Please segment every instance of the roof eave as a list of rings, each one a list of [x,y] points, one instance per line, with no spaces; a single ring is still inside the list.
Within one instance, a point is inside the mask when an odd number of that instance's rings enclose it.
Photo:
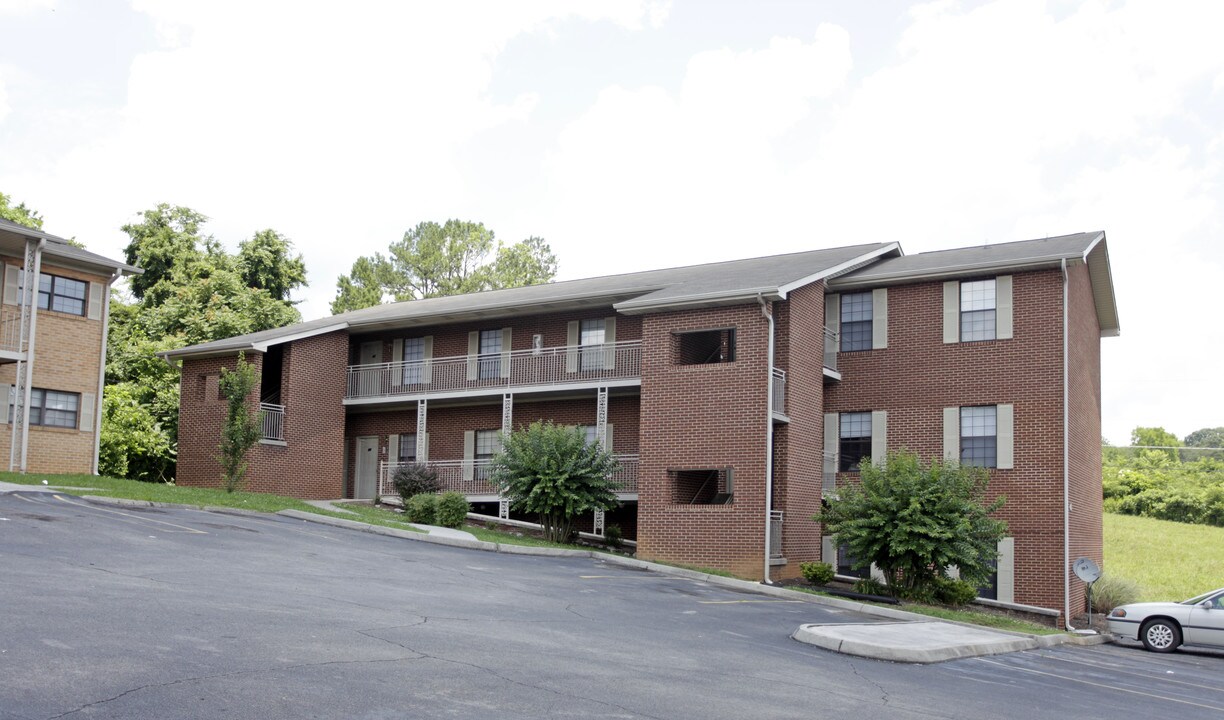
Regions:
[[[633,300],[620,303],[613,306],[616,311],[625,315],[639,315],[655,312],[694,309],[741,304],[756,302],[758,297],[771,301],[785,299],[785,295],[777,286],[740,289],[730,293],[724,291],[678,296],[655,300]]]
[[[863,254],[832,267],[783,285],[778,288],[783,298],[791,291],[818,281],[836,277],[852,271],[886,255],[895,254],[899,255],[903,254],[899,243],[891,242],[873,251]]]
[[[1068,259],[1079,256],[1058,255],[1019,259],[1014,261],[979,263],[936,268],[916,273],[896,273],[830,280],[830,286],[838,289],[901,284],[949,278],[972,276],[988,272],[1033,270],[1058,267],[1063,259]]]

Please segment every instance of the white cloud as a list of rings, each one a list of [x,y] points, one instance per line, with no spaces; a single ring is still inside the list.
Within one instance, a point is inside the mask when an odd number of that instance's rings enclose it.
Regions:
[[[57,0],[0,0],[0,15],[20,16],[24,15],[28,15],[40,10],[54,9],[57,4]]]

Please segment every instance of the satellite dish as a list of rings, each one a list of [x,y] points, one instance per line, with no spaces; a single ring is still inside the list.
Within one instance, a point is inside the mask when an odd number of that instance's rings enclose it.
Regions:
[[[1090,584],[1100,578],[1101,572],[1099,567],[1092,559],[1085,557],[1079,557],[1073,563],[1072,568],[1076,576],[1083,581]]]

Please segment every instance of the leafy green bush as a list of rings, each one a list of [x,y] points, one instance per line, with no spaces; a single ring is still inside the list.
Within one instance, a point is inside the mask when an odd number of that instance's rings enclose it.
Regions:
[[[438,496],[433,494],[426,494],[422,493],[410,497],[404,507],[405,517],[408,522],[431,525],[435,524],[438,505]]]
[[[1194,461],[1186,461],[1171,450],[1107,448],[1103,451],[1102,486],[1105,511],[1188,523],[1224,526],[1224,462],[1217,458],[1196,454]]]
[[[935,587],[935,598],[941,603],[955,607],[966,605],[978,597],[977,587],[970,583],[960,579],[944,578],[938,578]]]
[[[852,585],[852,591],[857,593],[871,595],[886,596],[890,595],[888,588],[883,584],[876,580],[871,578],[861,578]]]
[[[800,564],[800,569],[804,578],[815,585],[826,585],[834,579],[835,573],[834,569],[830,563],[822,562],[806,562]]]
[[[861,482],[840,488],[838,497],[829,499],[827,507],[814,519],[824,525],[824,533],[833,535],[850,549],[855,569],[865,569],[873,564],[881,571],[891,595],[921,600],[934,595],[936,580],[949,565],[959,567],[961,578],[974,585],[984,585],[990,577],[997,554],[997,544],[1006,532],[1006,523],[989,516],[1003,505],[1003,497],[987,503],[985,496],[989,476],[984,469],[936,461],[924,466],[915,454],[903,452],[890,454],[883,464],[866,463],[861,466]]]
[[[418,463],[403,464],[396,469],[392,476],[393,485],[405,508],[410,498],[422,494],[432,494],[437,492],[440,488],[436,470],[424,464]]]
[[[555,425],[551,422],[534,422],[527,428],[504,437],[502,451],[495,455],[491,464],[491,480],[510,500],[514,509],[538,515],[547,540],[554,542],[569,542],[576,533],[574,522],[579,515],[596,510],[610,510],[619,505],[610,476],[618,467],[617,460],[598,443],[588,443],[579,428]]]
[[[605,527],[604,532],[604,538],[607,545],[613,548],[619,548],[622,544],[622,530],[618,525],[610,524]]]
[[[1092,584],[1092,608],[1094,612],[1103,614],[1120,605],[1136,602],[1140,595],[1138,585],[1131,581],[1116,575],[1104,572],[1101,577]]]
[[[457,528],[464,524],[469,510],[469,503],[463,494],[451,491],[436,497],[435,524],[445,527]]]

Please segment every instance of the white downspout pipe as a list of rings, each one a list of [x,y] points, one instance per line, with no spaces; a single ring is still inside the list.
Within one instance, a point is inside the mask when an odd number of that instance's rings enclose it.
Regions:
[[[767,410],[765,417],[767,427],[765,459],[765,505],[763,583],[772,584],[770,577],[771,564],[770,532],[772,503],[773,449],[773,370],[775,347],[775,326],[771,311],[762,296],[758,294],[757,298],[762,314],[769,326],[768,334],[767,393]]]
[[[1061,262],[1063,287],[1062,308],[1063,339],[1062,355],[1063,365],[1062,369],[1063,391],[1062,435],[1063,463],[1063,502],[1064,506],[1063,529],[1064,560],[1063,564],[1064,584],[1064,618],[1065,626],[1068,631],[1074,631],[1070,621],[1070,548],[1069,535],[1070,523],[1069,514],[1070,510],[1069,487],[1069,381],[1068,377],[1069,367],[1069,331],[1068,324],[1069,314],[1068,309],[1069,281],[1065,257]]]
[[[113,284],[121,275],[121,271],[116,269],[113,273],[105,288],[105,296],[103,303],[100,367],[95,405],[95,417],[94,428],[95,438],[91,468],[91,474],[99,475],[100,440],[103,411],[103,399],[107,359],[110,297]]]

